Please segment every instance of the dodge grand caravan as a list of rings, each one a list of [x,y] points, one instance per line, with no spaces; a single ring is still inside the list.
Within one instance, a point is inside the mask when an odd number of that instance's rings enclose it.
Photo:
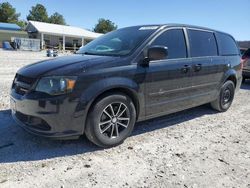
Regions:
[[[23,67],[16,73],[11,90],[11,100],[12,115],[18,124],[31,133],[47,137],[62,138],[78,137],[84,133],[90,141],[102,147],[110,147],[122,143],[132,132],[135,122],[161,116],[204,104],[210,103],[213,108],[220,112],[227,111],[233,101],[235,92],[239,89],[242,79],[242,67],[240,63],[240,52],[234,38],[228,34],[206,28],[186,25],[170,24],[166,25],[151,25],[137,26],[120,29],[101,36],[79,50],[75,55],[43,61]]]

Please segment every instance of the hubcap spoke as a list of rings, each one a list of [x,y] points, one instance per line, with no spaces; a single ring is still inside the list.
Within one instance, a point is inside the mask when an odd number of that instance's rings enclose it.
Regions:
[[[118,116],[119,118],[122,114],[123,116],[124,111],[125,112],[127,108],[128,107],[124,106],[125,107],[122,111]]]
[[[122,105],[122,102],[121,104],[120,102],[119,107],[117,111],[116,115],[117,117],[119,113]]]
[[[118,138],[119,134],[118,125],[116,124],[115,123],[116,131],[116,135]]]
[[[111,123],[108,125],[102,130],[101,131],[102,134],[109,129],[112,125]]]
[[[118,124],[126,128],[127,128],[127,125],[124,124],[120,122],[117,122],[117,124]]]
[[[106,111],[106,108],[103,112],[112,120],[112,116]]]
[[[111,123],[111,120],[110,120],[103,122],[99,123],[99,126],[106,125],[104,124]]]
[[[129,121],[129,118],[120,117],[116,118],[121,121]]]
[[[112,104],[109,105],[109,106],[111,110],[112,116],[115,116],[114,110]]]
[[[116,125],[112,124],[112,127],[110,137],[111,139],[113,137],[114,127]]]

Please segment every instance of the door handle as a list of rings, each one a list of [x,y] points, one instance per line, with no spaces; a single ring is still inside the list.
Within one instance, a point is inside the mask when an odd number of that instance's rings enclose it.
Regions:
[[[202,69],[202,65],[201,64],[198,64],[194,65],[194,71],[197,72],[201,70]]]
[[[191,65],[184,65],[183,69],[182,67],[181,69],[182,73],[187,73],[191,67],[189,66]]]

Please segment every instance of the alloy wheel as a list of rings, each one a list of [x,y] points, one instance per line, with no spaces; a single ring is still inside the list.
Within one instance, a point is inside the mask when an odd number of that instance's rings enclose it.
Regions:
[[[130,122],[130,115],[128,107],[123,103],[119,102],[115,103],[112,103],[105,107],[100,117],[99,124],[99,129],[101,134],[110,139],[113,139],[119,137],[119,136],[128,126]]]

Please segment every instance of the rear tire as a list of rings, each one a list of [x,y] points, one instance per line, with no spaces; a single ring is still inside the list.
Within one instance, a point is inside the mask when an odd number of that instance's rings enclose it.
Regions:
[[[120,93],[109,95],[104,97],[99,100],[93,105],[87,118],[87,122],[85,132],[86,135],[89,140],[98,146],[106,148],[115,146],[120,144],[130,135],[133,130],[136,119],[136,112],[135,107],[130,97]]]
[[[230,107],[233,101],[235,92],[235,85],[231,80],[227,80],[223,85],[221,88],[220,93],[218,97],[215,101],[211,102],[211,107],[216,110],[220,112],[224,112],[228,110]]]

